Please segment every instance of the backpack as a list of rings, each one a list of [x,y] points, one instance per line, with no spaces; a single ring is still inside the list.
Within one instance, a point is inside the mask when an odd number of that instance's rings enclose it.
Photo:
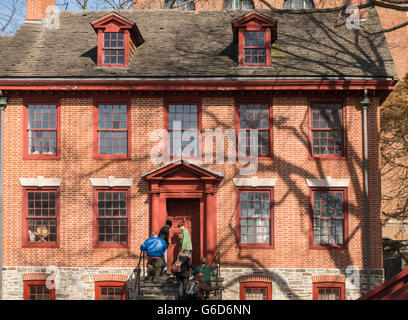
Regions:
[[[198,280],[189,280],[187,283],[185,291],[185,296],[188,298],[192,299],[197,298],[197,297],[199,290],[199,284],[200,284]]]
[[[171,271],[173,274],[180,273],[181,271],[181,267],[182,261],[177,260],[176,262],[171,265]]]

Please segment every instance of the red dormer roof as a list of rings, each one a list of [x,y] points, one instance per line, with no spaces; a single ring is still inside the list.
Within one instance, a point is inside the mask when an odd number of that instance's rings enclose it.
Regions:
[[[91,23],[91,24],[98,36],[98,56],[97,60],[100,67],[128,67],[132,56],[134,52],[137,47],[144,43],[144,40],[136,24],[133,22],[113,12],[109,14]],[[125,42],[123,50],[124,50],[124,63],[116,64],[113,65],[104,63],[103,58],[104,52],[103,54],[104,34],[104,33],[108,32],[113,33],[118,33],[120,32],[124,34],[124,40]]]
[[[137,41],[137,45],[141,45],[144,41],[144,40],[137,26],[134,22],[130,21],[116,13],[113,12],[91,23],[95,31],[101,29],[105,32],[118,32],[122,30],[128,29],[132,37]]]
[[[263,15],[254,11],[246,15],[233,21],[232,24],[233,29],[234,41],[238,41],[238,30],[240,27],[244,27],[252,25],[260,27],[269,27],[271,30],[272,42],[276,40],[277,21]]]

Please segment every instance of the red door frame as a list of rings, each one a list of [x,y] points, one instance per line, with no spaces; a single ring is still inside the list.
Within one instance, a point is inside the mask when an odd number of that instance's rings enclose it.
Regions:
[[[200,256],[201,258],[204,254],[204,207],[205,201],[203,194],[195,193],[187,193],[183,196],[179,198],[178,193],[163,193],[162,195],[164,198],[165,214],[167,219],[167,199],[198,199],[200,202],[200,212],[199,216],[200,232]],[[177,226],[173,224],[172,228],[177,228]],[[167,264],[171,263],[169,260]],[[194,246],[193,249],[194,251]]]
[[[201,167],[196,166],[183,160],[179,160],[157,170],[145,176],[150,185],[151,205],[151,232],[159,232],[160,228],[164,225],[167,218],[167,198],[196,198],[200,199],[200,256],[206,256],[208,263],[213,264],[216,255],[217,239],[216,196],[217,186],[222,177]],[[189,174],[175,177],[171,175],[178,172]]]

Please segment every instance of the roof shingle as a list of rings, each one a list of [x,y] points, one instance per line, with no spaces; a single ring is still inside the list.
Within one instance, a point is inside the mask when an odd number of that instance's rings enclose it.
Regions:
[[[237,45],[233,40],[232,21],[248,13],[247,11],[205,11],[193,12],[177,10],[141,10],[139,11],[117,11],[120,15],[136,23],[145,41],[137,50],[131,61],[129,68],[98,68],[96,64],[96,53],[97,37],[90,23],[110,13],[106,11],[62,11],[60,17],[60,30],[47,29],[37,24],[24,23],[13,37],[7,41],[0,40],[1,49],[0,70],[0,78],[21,77],[87,77],[135,77],[139,78],[148,77],[281,77],[301,78],[308,77],[327,78],[334,77],[340,79],[352,77],[363,78],[373,78],[396,77],[394,63],[384,35],[368,35],[358,30],[348,30],[344,24],[336,26],[339,13],[277,14],[265,10],[260,13],[278,21],[278,33],[277,40],[272,47],[272,65],[268,67],[238,67],[237,62]],[[376,10],[370,9],[365,24],[368,29],[376,29],[381,25]]]

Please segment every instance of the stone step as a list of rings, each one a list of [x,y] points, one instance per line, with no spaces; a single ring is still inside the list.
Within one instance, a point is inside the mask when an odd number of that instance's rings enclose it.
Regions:
[[[150,294],[148,295],[143,295],[138,297],[137,300],[177,300],[177,295],[158,295]]]

